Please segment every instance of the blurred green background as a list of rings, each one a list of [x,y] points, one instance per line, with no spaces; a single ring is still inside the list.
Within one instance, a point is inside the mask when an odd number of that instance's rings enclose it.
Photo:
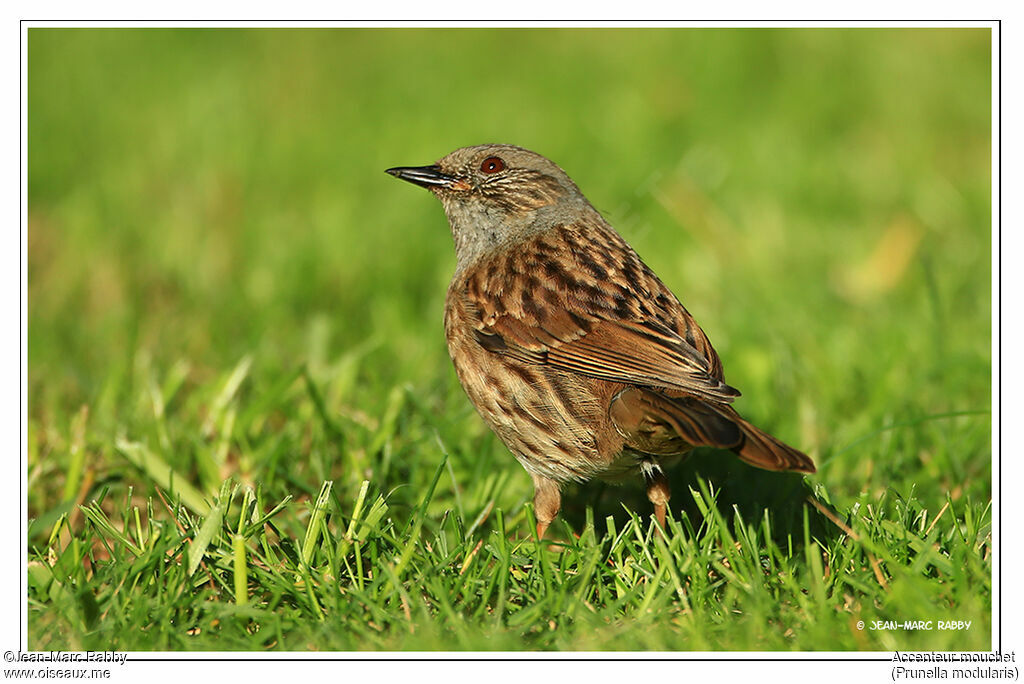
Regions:
[[[374,381],[422,383],[448,376],[439,317],[453,254],[443,214],[432,198],[383,174],[390,165],[429,163],[458,146],[511,141],[558,161],[697,317],[724,357],[730,379],[744,388],[773,374],[800,387],[801,406],[775,406],[771,396],[745,391],[757,411],[842,416],[816,426],[815,443],[843,443],[878,420],[864,416],[864,404],[884,404],[889,415],[988,407],[990,354],[990,70],[988,30],[921,29],[305,29],[33,29],[29,31],[28,199],[29,401],[36,422],[102,399],[117,405],[117,384],[141,351],[163,366],[184,357],[201,373],[258,350],[259,366],[291,367],[304,361],[319,328],[326,359],[369,339],[379,339]]]
[[[348,430],[372,430],[386,415],[391,388],[409,385],[436,414],[455,415],[469,437],[509,473],[505,505],[529,500],[530,480],[479,423],[455,382],[443,341],[440,312],[455,258],[443,213],[430,194],[385,175],[388,166],[428,164],[457,147],[488,142],[516,143],[556,160],[680,298],[716,344],[744,414],[815,456],[820,478],[839,499],[896,488],[938,508],[947,496],[990,497],[991,249],[991,68],[989,29],[31,29],[28,35],[28,212],[29,516],[49,520],[76,496],[67,482],[75,414],[88,405],[90,462],[109,483],[143,486],[111,446],[116,435],[172,444],[165,457],[215,491],[215,477],[190,463],[216,379],[251,354],[252,374],[241,394],[244,407],[304,364],[325,384],[325,407]],[[357,475],[303,441],[300,425],[283,461],[244,458],[256,435],[287,434],[294,414],[270,412],[233,447],[221,473],[310,490],[328,476],[349,492],[367,472],[383,490],[430,477],[439,459],[429,435],[395,447],[392,470],[369,458]],[[171,435],[156,435],[146,388],[152,380],[184,386],[167,408]]]

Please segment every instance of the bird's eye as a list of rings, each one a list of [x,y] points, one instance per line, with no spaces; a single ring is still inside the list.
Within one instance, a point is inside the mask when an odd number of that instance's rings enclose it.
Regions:
[[[500,157],[489,157],[482,162],[480,169],[483,173],[490,174],[499,172],[505,169],[505,163]]]

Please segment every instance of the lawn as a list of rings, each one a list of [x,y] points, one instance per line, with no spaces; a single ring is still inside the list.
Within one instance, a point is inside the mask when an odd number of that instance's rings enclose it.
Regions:
[[[991,61],[988,29],[32,29],[28,32],[28,453],[28,646],[34,650],[791,650],[795,651],[988,650],[991,646]],[[388,166],[428,164],[457,147],[486,142],[518,143],[556,160],[693,313],[719,350],[741,413],[816,459],[814,476],[768,473],[744,466],[729,453],[703,449],[671,472],[674,496],[667,536],[656,536],[641,484],[571,486],[561,517],[541,544],[532,537],[531,480],[475,413],[458,384],[445,349],[440,313],[455,257],[442,210],[428,193],[385,175]],[[874,621],[971,620],[967,630],[872,629]]]

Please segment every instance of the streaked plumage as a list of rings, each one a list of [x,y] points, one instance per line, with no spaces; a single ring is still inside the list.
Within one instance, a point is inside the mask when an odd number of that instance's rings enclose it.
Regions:
[[[561,483],[642,473],[662,525],[669,490],[660,465],[668,458],[702,445],[734,450],[746,463],[770,470],[815,471],[811,459],[743,420],[730,405],[739,392],[725,383],[720,361],[709,340],[685,308],[581,194],[569,177],[549,160],[521,148],[501,144],[458,149],[433,166],[389,169],[389,173],[431,189],[444,205],[456,243],[457,265],[446,300],[445,328],[450,354],[463,387],[481,415],[534,479],[539,535],[559,512]]]

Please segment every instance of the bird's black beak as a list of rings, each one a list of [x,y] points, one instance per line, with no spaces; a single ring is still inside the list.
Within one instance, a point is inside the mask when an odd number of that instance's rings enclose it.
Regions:
[[[418,167],[396,167],[387,169],[386,173],[414,184],[424,187],[447,187],[452,185],[457,179],[453,176],[443,173],[438,165]]]

